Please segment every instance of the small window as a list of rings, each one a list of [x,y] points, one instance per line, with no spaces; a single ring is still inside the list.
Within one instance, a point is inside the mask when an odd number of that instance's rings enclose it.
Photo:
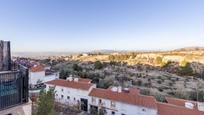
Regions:
[[[62,93],[64,90],[65,89],[61,89]]]
[[[99,104],[103,103],[102,102],[101,98],[100,100],[99,98]]]
[[[62,94],[61,96],[62,100],[64,96]]]
[[[115,115],[115,112],[113,110],[111,115]]]
[[[96,102],[96,98],[92,97],[92,103],[95,103]]]
[[[116,103],[112,101],[111,102],[111,107],[116,107]]]
[[[76,99],[77,98],[74,98],[74,102]]]
[[[58,95],[59,94],[54,95],[57,97]]]
[[[143,112],[146,112],[146,109],[142,109]]]
[[[70,96],[67,96],[68,101],[70,98]]]
[[[120,115],[124,115],[126,114],[122,114]]]

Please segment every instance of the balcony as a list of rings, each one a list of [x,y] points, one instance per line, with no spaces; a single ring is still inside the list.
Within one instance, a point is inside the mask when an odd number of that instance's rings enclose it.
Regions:
[[[23,66],[19,65],[12,65],[11,70],[7,71],[0,71],[0,110],[6,109],[12,107],[16,105],[22,104],[28,102],[28,69]]]

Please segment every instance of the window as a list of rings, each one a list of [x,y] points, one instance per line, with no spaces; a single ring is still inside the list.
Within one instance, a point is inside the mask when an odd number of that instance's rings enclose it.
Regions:
[[[115,112],[113,110],[111,115],[115,115]]]
[[[126,114],[122,114],[120,115],[124,115]]]
[[[67,96],[68,101],[70,98],[70,96]]]
[[[96,98],[92,97],[92,103],[95,103],[96,102]]]
[[[116,107],[116,103],[112,101],[111,102],[111,107]]]
[[[143,112],[146,112],[146,109],[142,109]]]
[[[102,100],[100,98],[99,100],[99,104],[102,104]]]
[[[57,97],[58,95],[59,94],[54,95]]]
[[[12,115],[10,112],[9,114],[5,114],[8,115]]]
[[[77,98],[74,98],[74,102],[76,99]]]
[[[61,96],[62,100],[64,96],[62,94]]]
[[[65,89],[61,89],[62,93],[64,90]]]

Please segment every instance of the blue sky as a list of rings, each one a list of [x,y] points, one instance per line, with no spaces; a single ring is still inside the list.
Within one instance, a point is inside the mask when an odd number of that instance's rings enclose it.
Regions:
[[[0,0],[0,39],[12,41],[12,51],[16,52],[29,51],[35,52],[42,51],[88,51],[104,49],[117,50],[163,50],[174,49],[183,47],[198,46],[204,47],[204,0]]]

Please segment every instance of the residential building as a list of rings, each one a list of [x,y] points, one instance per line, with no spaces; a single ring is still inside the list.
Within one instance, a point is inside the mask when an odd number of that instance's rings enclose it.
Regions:
[[[90,110],[89,109],[88,102],[89,98],[89,94],[92,89],[96,87],[96,85],[91,83],[91,81],[92,80],[75,78],[70,77],[66,80],[62,80],[60,79],[47,82],[46,83],[46,91],[50,90],[48,89],[54,87],[55,89],[55,98],[56,102],[59,102],[67,105],[74,106],[78,106],[81,110],[86,111]]]
[[[50,81],[57,79],[59,79],[59,72],[55,72],[50,70],[51,69],[47,69],[48,67],[43,66],[45,65],[39,64],[37,65],[33,65],[29,70],[29,85],[32,87],[38,84],[44,83]]]
[[[139,94],[139,90],[135,88],[127,88],[123,89],[120,87],[114,87],[107,89],[103,89],[95,88],[91,91],[89,95],[90,97],[89,104],[91,108],[96,110],[99,111],[101,110],[99,109],[105,109],[107,114],[110,115],[157,115],[157,107],[155,98],[151,96],[143,96]]]
[[[78,106],[81,110],[85,111],[90,112],[93,110],[99,113],[102,109],[107,115],[204,115],[204,109],[203,103],[200,103],[192,101],[185,100],[166,97],[167,102],[165,103],[157,102],[155,98],[152,96],[145,96],[140,94],[140,90],[133,88],[111,87],[107,89],[104,89],[96,88],[96,85],[91,83],[91,80],[87,79],[75,78],[70,77],[66,80],[61,80],[61,79],[50,81],[45,83],[46,85],[46,91],[47,91],[51,88],[55,88],[56,93],[55,96],[55,101],[69,106]]]

